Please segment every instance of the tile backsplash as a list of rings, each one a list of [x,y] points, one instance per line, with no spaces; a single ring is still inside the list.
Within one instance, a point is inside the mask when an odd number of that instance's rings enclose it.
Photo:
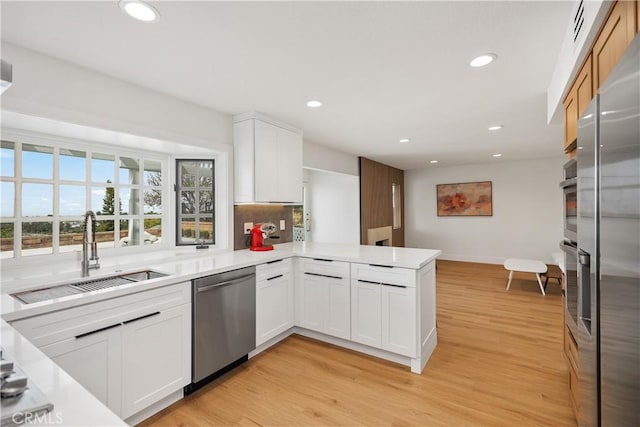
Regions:
[[[244,233],[244,222],[251,222],[255,224],[269,222],[276,225],[277,231],[273,234],[280,237],[280,239],[269,239],[264,243],[269,244],[274,244],[291,242],[293,237],[292,227],[293,213],[293,206],[289,205],[236,205],[234,208],[234,250],[245,249],[249,247],[246,243],[247,239],[250,235]],[[285,230],[280,230],[280,220],[285,220]]]

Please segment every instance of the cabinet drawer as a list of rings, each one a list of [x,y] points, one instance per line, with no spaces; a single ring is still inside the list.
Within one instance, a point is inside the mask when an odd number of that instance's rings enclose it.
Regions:
[[[292,258],[285,258],[287,259],[278,260],[262,264],[256,266],[256,281],[266,280],[274,277],[279,275],[283,275],[292,272]]]
[[[68,309],[16,321],[11,325],[38,347],[50,344],[77,336],[90,333],[144,316],[171,307],[191,302],[191,282],[186,282],[178,284],[154,289]]]
[[[416,287],[415,270],[405,268],[381,266],[368,264],[363,264],[353,263],[351,267],[352,279],[361,280],[384,284],[396,285],[410,287]]]
[[[329,260],[319,259],[302,258],[300,261],[301,272],[324,276],[328,276],[339,279],[349,279],[349,263],[345,262]]]
[[[577,372],[579,364],[578,352],[578,348],[575,339],[568,326],[565,325],[565,353],[567,357],[570,366]]]

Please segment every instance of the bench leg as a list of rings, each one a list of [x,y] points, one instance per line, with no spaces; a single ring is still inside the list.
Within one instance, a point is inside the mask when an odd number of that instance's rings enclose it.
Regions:
[[[506,288],[507,292],[509,290],[512,279],[513,274],[513,270],[511,270],[509,274],[508,280]]]
[[[543,285],[541,281],[541,278],[539,273],[536,273],[537,280],[541,291],[543,296],[547,295],[545,293],[545,291]]]

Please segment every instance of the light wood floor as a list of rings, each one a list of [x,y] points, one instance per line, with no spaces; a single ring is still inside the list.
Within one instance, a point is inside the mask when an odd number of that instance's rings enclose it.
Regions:
[[[532,274],[516,274],[509,293],[504,291],[507,273],[501,266],[439,261],[437,273],[437,310],[438,344],[422,375],[414,375],[405,367],[301,337],[293,336],[146,421],[145,426],[205,426],[209,425],[276,426],[360,425],[379,426],[575,426],[569,399],[566,368],[562,353],[562,318],[561,295],[557,282],[549,283],[547,296],[543,298]]]

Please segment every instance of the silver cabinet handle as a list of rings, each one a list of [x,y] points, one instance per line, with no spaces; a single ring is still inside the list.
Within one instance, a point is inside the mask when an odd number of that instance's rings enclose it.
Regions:
[[[269,281],[274,280],[280,278],[284,276],[283,274],[278,274],[280,275],[277,275],[273,277],[268,278],[265,280]]]

